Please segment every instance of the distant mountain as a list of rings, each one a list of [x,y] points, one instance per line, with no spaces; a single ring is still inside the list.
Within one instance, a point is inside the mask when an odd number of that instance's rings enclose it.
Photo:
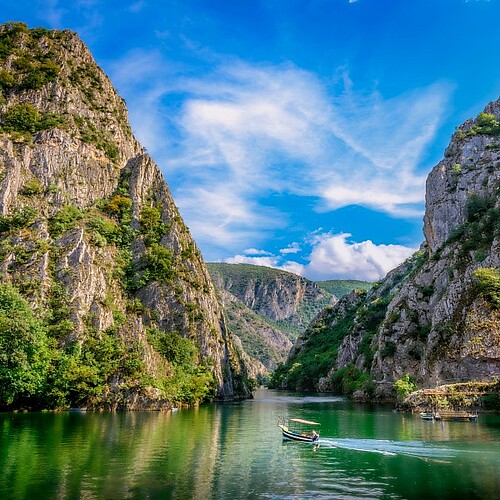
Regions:
[[[267,267],[244,264],[206,263],[214,283],[219,290],[231,333],[240,338],[245,351],[252,359],[257,360],[265,366],[267,370],[274,370],[278,364],[285,361],[293,342],[314,318],[319,313],[327,306],[336,302],[337,298],[313,282],[295,274]]]
[[[249,308],[233,295],[225,290],[220,289],[219,294],[226,316],[228,329],[234,338],[239,338],[243,349],[250,359],[245,359],[249,376],[255,379],[261,380],[266,378],[270,371],[275,370],[280,363],[284,363],[292,346],[292,342],[287,335],[270,321]]]
[[[326,281],[317,281],[316,283],[322,288],[338,298],[339,299],[354,290],[367,290],[372,287],[373,283],[359,280],[328,280]]]
[[[225,290],[232,294],[251,309],[269,320],[276,326],[287,333],[291,339],[295,339],[297,336],[324,307],[337,301],[336,297],[310,280],[286,271],[260,266],[245,264],[207,263],[208,269],[216,286]]]

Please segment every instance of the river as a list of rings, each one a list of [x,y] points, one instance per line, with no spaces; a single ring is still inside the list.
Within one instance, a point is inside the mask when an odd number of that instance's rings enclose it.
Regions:
[[[61,412],[0,414],[0,499],[48,499],[52,498],[119,499],[123,498],[264,499],[352,499],[357,498],[414,499],[492,499],[500,498],[500,415],[480,414],[478,422],[445,422],[423,421],[416,415],[393,413],[390,407],[355,404],[341,397],[321,395],[304,395],[260,389],[253,400],[231,403],[207,404],[198,408],[173,412]],[[276,423],[279,417],[297,417],[321,422],[319,445],[283,441]]]

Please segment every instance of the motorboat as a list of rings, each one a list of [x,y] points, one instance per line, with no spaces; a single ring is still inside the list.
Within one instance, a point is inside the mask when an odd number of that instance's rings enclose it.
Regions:
[[[277,425],[282,431],[283,440],[301,441],[302,442],[314,443],[318,441],[319,437],[319,433],[314,429],[320,426],[320,423],[297,418],[291,418],[289,419],[279,419]]]

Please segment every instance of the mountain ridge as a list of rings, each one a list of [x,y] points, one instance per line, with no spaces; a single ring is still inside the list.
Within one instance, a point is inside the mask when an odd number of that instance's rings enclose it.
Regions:
[[[500,318],[497,299],[500,295],[500,167],[500,99],[487,105],[484,111],[458,128],[452,138],[443,158],[429,174],[426,185],[426,210],[424,220],[424,234],[426,241],[416,253],[366,292],[349,294],[319,316],[297,340],[286,363],[274,373],[274,384],[289,388],[344,392],[361,399],[392,399],[396,397],[394,383],[408,376],[419,388],[436,386],[448,381],[490,380],[500,373]]]
[[[126,106],[76,33],[36,28],[31,30],[21,23],[9,23],[0,28],[0,279],[22,294],[41,321],[53,359],[47,370],[45,383],[35,388],[27,385],[17,393],[18,400],[48,407],[86,406],[91,408],[156,409],[208,399],[250,396],[242,354],[233,345],[216,292],[199,251],[179,213],[159,168],[136,140],[128,122]],[[10,346],[9,363],[30,350],[30,344],[15,347],[15,337],[5,336],[3,346]],[[2,398],[1,404],[16,405],[16,398]],[[33,367],[21,365],[17,367],[28,374]],[[12,300],[3,314],[9,317]]]

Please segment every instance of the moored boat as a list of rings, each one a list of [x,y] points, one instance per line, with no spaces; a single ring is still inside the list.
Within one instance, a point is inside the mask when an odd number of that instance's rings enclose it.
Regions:
[[[280,419],[277,425],[282,431],[283,440],[289,440],[313,443],[317,442],[319,438],[319,433],[315,431],[315,427],[320,427],[319,423],[296,418],[292,418],[287,420]]]
[[[435,416],[436,415],[432,412],[421,412],[420,414],[420,418],[424,420],[434,420]]]

